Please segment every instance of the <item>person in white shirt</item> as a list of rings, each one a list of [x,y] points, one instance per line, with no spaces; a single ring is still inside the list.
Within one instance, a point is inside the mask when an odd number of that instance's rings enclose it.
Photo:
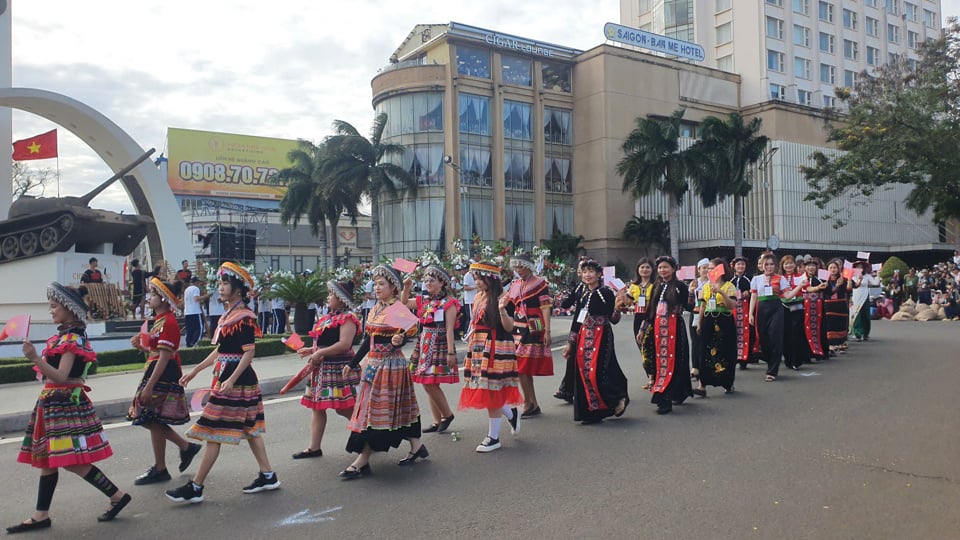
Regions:
[[[362,305],[362,322],[363,330],[365,330],[366,322],[370,311],[376,304],[376,299],[373,288],[375,284],[371,278],[364,286],[364,301]]]
[[[201,281],[199,277],[194,276],[190,278],[190,284],[184,292],[183,301],[186,332],[186,347],[192,347],[196,346],[203,334],[203,314],[201,303],[207,300],[210,294],[202,294],[199,285]]]
[[[880,286],[880,280],[872,274],[871,264],[865,261],[859,261],[854,264],[854,268],[860,268],[862,273],[858,276],[854,276],[851,280],[853,288],[852,301],[853,306],[850,311],[851,325],[852,332],[856,341],[869,340],[871,328],[869,293],[870,288]]]
[[[463,277],[462,283],[463,293],[463,307],[468,324],[472,316],[472,306],[473,306],[477,291],[475,278],[468,268]]]
[[[209,330],[210,336],[212,339],[212,334],[218,324],[220,318],[225,312],[225,306],[220,300],[218,294],[216,297],[212,296],[209,300],[208,314],[209,316]]]

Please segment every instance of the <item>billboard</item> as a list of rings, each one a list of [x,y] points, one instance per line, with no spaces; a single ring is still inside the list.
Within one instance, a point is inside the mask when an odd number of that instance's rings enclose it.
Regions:
[[[174,194],[184,196],[243,198],[270,200],[282,200],[286,190],[284,186],[272,184],[270,180],[279,170],[291,166],[286,154],[297,147],[297,141],[292,140],[173,128],[168,128],[168,184]]]

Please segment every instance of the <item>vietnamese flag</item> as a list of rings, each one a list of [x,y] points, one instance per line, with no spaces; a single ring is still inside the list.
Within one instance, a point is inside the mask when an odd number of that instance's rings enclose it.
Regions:
[[[21,315],[11,318],[0,332],[0,342],[10,337],[18,337],[26,339],[28,337],[31,315]]]
[[[57,130],[55,129],[46,133],[14,142],[12,159],[18,161],[33,160],[51,158],[58,156],[57,147]]]

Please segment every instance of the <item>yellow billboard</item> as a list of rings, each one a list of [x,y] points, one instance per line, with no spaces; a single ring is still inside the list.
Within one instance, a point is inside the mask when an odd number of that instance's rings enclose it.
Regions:
[[[291,165],[287,157],[289,151],[297,148],[297,141],[292,140],[173,128],[168,128],[168,184],[175,195],[281,200],[286,190],[285,186],[273,184],[271,180],[278,171]]]

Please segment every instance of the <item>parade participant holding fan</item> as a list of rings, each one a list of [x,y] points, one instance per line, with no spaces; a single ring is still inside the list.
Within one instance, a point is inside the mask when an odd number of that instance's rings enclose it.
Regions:
[[[460,304],[450,293],[451,277],[445,270],[437,266],[431,265],[424,268],[422,281],[425,287],[425,294],[408,300],[413,281],[409,276],[406,280],[399,300],[417,314],[422,330],[410,360],[413,371],[413,381],[423,385],[428,397],[434,422],[429,427],[422,429],[423,433],[444,432],[455,418],[440,384],[459,382],[458,362],[455,341],[455,331]]]
[[[653,325],[652,338],[645,341],[646,355],[655,359],[656,375],[653,386],[651,402],[657,405],[657,414],[671,413],[673,404],[679,404],[692,395],[689,368],[689,348],[685,325],[681,313],[694,307],[688,304],[689,296],[687,285],[677,279],[676,272],[678,265],[672,256],[661,256],[655,261],[658,278],[654,285],[652,295],[653,303],[647,311],[647,324]]]
[[[304,395],[300,404],[312,410],[310,443],[307,449],[293,454],[293,459],[302,459],[322,456],[321,444],[327,421],[327,409],[332,409],[339,415],[349,419],[352,415],[356,399],[355,393],[359,380],[359,373],[355,370],[344,373],[343,369],[353,357],[353,342],[361,325],[359,319],[351,312],[356,306],[353,296],[354,284],[349,281],[343,282],[327,281],[329,314],[321,315],[309,335],[314,339],[313,346],[300,348],[297,352],[302,358],[307,358],[313,369],[307,383]]]
[[[792,370],[799,370],[802,364],[809,360],[804,353],[806,348],[803,344],[806,340],[804,325],[804,305],[802,293],[806,286],[805,273],[801,271],[792,255],[784,255],[779,261],[779,270],[782,277],[782,287],[784,291],[793,291],[789,299],[785,293],[781,298],[784,314],[783,360],[786,367]]]
[[[420,415],[408,362],[400,350],[407,337],[416,334],[416,324],[405,328],[392,321],[388,311],[395,303],[403,282],[400,271],[380,264],[372,272],[374,294],[377,300],[367,319],[363,343],[348,365],[343,367],[344,376],[357,367],[361,369],[360,391],[349,425],[350,433],[346,448],[347,452],[359,454],[355,460],[339,474],[342,480],[350,480],[370,475],[369,458],[374,451],[385,452],[391,448],[398,448],[402,440],[410,441],[410,450],[406,458],[399,461],[398,465],[407,466],[429,456],[428,449],[420,442],[421,430]],[[407,310],[400,304],[400,309]]]
[[[516,324],[514,328],[515,339],[518,344],[516,355],[520,383],[525,402],[525,406],[521,416],[525,418],[542,414],[538,403],[533,380],[533,376],[552,376],[554,372],[552,355],[550,347],[552,299],[550,295],[547,281],[534,274],[536,265],[528,254],[522,253],[512,257],[509,264],[518,277],[510,286],[510,295],[513,303]]]
[[[577,371],[574,380],[574,420],[586,424],[598,423],[610,416],[621,416],[629,403],[627,391],[627,382],[616,357],[612,324],[619,323],[621,303],[617,301],[615,292],[601,283],[602,267],[595,260],[587,260],[583,266],[582,277],[586,292],[578,300],[577,319],[580,323],[574,351]]]
[[[652,280],[653,268],[648,258],[644,257],[637,261],[635,278],[626,290],[617,291],[622,303],[632,308],[634,314],[633,321],[633,333],[641,354],[643,367],[649,380],[641,387],[647,390],[652,386],[656,371],[653,357],[647,357],[644,353],[644,342],[652,336],[652,325],[642,325],[652,301],[653,284]]]
[[[48,339],[41,355],[30,341],[25,341],[22,348],[24,356],[33,363],[45,382],[30,418],[17,461],[40,469],[36,511],[24,522],[7,528],[7,533],[12,534],[51,527],[49,510],[58,481],[58,470],[63,468],[81,477],[110,499],[111,507],[98,517],[98,521],[110,521],[131,501],[130,495],[119,490],[94,463],[110,458],[112,452],[94,408],[87,395],[84,380],[89,367],[96,361],[96,354],[91,348],[86,333],[87,308],[81,291],[53,282],[47,289],[51,319],[58,327],[57,334]]]
[[[842,259],[837,258],[830,261],[827,267],[829,274],[827,288],[824,293],[824,300],[825,324],[829,346],[832,352],[839,353],[845,352],[847,348],[847,339],[849,327],[849,307],[848,300],[852,286],[849,280],[842,275],[843,265]]]
[[[827,281],[820,278],[819,273],[822,267],[821,261],[814,257],[808,257],[803,264],[806,276],[806,286],[804,290],[804,321],[803,325],[807,357],[814,362],[826,359],[829,352],[824,317],[824,308],[823,295],[828,286]]]
[[[488,412],[488,434],[476,448],[478,453],[488,453],[501,448],[500,436],[501,414],[505,416],[510,424],[512,433],[518,433],[520,424],[520,412],[516,407],[524,402],[518,388],[516,348],[511,334],[515,323],[513,316],[514,304],[502,288],[500,267],[488,262],[471,263],[470,269],[475,277],[478,290],[468,334],[469,338],[464,366],[463,384],[459,405],[459,409],[482,409]]]
[[[149,280],[150,294],[148,304],[155,315],[146,333],[141,332],[131,338],[131,345],[135,348],[148,353],[144,373],[128,413],[128,419],[150,431],[154,463],[146,472],[136,478],[135,485],[143,485],[168,481],[172,478],[166,468],[166,445],[169,440],[180,449],[179,472],[185,471],[202,447],[198,444],[189,442],[169,426],[186,424],[189,420],[189,408],[185,398],[184,388],[180,383],[182,374],[180,357],[178,351],[181,335],[172,307],[176,305],[181,283],[166,284],[154,277]]]
[[[750,278],[744,274],[749,263],[747,258],[740,256],[733,259],[731,263],[734,273],[731,282],[735,288],[737,300],[737,305],[733,315],[735,324],[737,340],[736,344],[737,350],[737,360],[742,371],[748,369],[751,353],[751,341],[753,328],[749,321],[750,297]]]
[[[265,431],[264,409],[258,377],[252,366],[255,350],[255,339],[261,335],[255,314],[245,305],[247,294],[254,286],[254,280],[247,271],[234,262],[224,262],[218,270],[220,298],[230,307],[221,318],[213,340],[217,347],[206,359],[181,378],[181,384],[185,386],[202,371],[215,364],[213,385],[210,391],[210,397],[200,418],[187,432],[187,437],[207,442],[196,476],[180,488],[166,491],[167,498],[175,502],[199,503],[203,501],[204,482],[219,455],[222,444],[238,445],[242,440],[246,440],[259,466],[259,473],[252,483],[242,489],[244,493],[250,494],[279,488],[281,483],[270,465],[262,435]]]
[[[705,385],[723,387],[727,393],[734,392],[735,366],[737,359],[736,327],[732,314],[737,307],[736,288],[728,279],[729,273],[723,258],[717,258],[710,261],[708,267],[708,281],[703,287],[699,308],[701,317],[696,331],[700,335],[701,355],[701,365],[699,373],[699,386],[692,392],[702,397],[706,396]]]

